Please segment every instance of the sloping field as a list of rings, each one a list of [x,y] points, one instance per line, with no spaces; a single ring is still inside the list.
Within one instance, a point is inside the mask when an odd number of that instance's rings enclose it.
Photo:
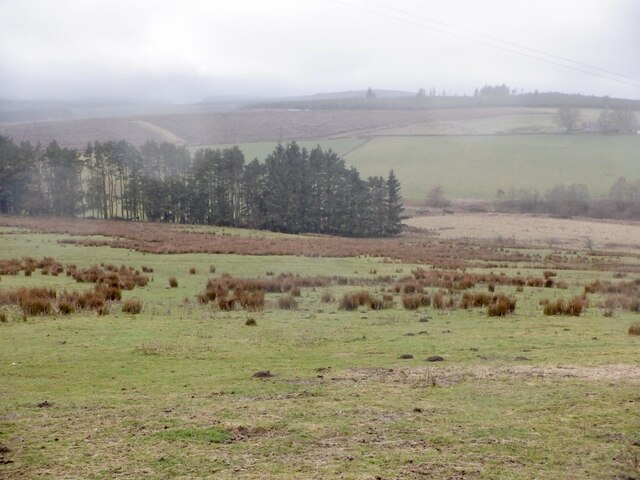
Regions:
[[[433,186],[441,184],[450,198],[495,199],[497,189],[507,190],[512,187],[535,189],[542,193],[558,184],[581,183],[587,185],[592,196],[606,195],[616,179],[622,176],[632,179],[640,178],[640,136],[551,135],[498,136],[377,137],[346,156],[347,162],[358,168],[364,176],[385,174],[392,167],[401,181],[405,198],[421,200]]]
[[[331,137],[353,137],[382,135],[467,134],[472,133],[489,134],[510,132],[514,130],[531,133],[555,131],[552,119],[553,110],[547,109],[500,108],[472,108],[466,109],[407,111],[373,111],[323,110],[319,111],[257,110],[238,110],[230,112],[216,112],[75,120],[0,126],[0,134],[11,136],[18,140],[46,143],[54,139],[64,146],[84,147],[89,141],[123,139],[135,144],[141,144],[148,140],[161,141],[167,140],[192,145],[225,144],[320,139]]]

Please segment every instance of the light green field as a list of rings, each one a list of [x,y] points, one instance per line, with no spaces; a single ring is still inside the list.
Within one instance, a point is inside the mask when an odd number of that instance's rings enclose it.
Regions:
[[[592,197],[606,195],[614,182],[622,175],[630,179],[640,179],[640,136],[527,135],[523,136],[449,136],[427,137],[378,137],[346,155],[346,161],[360,170],[363,175],[384,175],[392,167],[401,181],[405,199],[422,200],[433,186],[441,184],[451,198],[495,199],[497,189],[508,190],[512,187],[534,189],[543,194],[557,184],[583,183],[588,186]]]
[[[640,179],[640,136],[562,135],[445,135],[425,136],[421,134],[408,136],[376,136],[372,138],[347,138],[298,142],[308,150],[318,145],[332,149],[360,171],[363,177],[374,175],[386,175],[393,168],[402,183],[402,191],[405,198],[412,201],[422,201],[430,189],[440,183],[450,198],[494,200],[498,189],[525,188],[544,194],[555,185],[578,183],[586,184],[592,197],[606,196],[614,182],[621,176],[631,179]],[[248,160],[255,158],[263,159],[272,152],[277,142],[239,144]],[[214,148],[225,148],[231,145],[213,145]],[[474,121],[474,129],[484,119]],[[193,152],[201,147],[189,147]],[[458,121],[455,128],[461,127]]]
[[[627,336],[627,327],[639,316],[623,312],[606,319],[595,306],[580,318],[542,316],[538,302],[541,297],[576,294],[583,282],[597,277],[610,278],[610,273],[562,271],[558,277],[570,283],[567,291],[526,288],[519,296],[516,316],[489,319],[483,311],[390,310],[345,312],[319,301],[324,289],[303,289],[298,311],[280,311],[270,304],[262,313],[222,312],[193,300],[209,278],[209,265],[238,277],[264,276],[266,271],[372,278],[376,275],[408,275],[412,267],[363,257],[348,259],[221,255],[153,255],[118,249],[74,246],[56,243],[63,236],[31,234],[9,229],[0,235],[0,258],[50,256],[85,267],[98,262],[154,267],[152,283],[123,295],[143,299],[144,311],[136,316],[121,313],[116,303],[107,317],[84,314],[23,319],[11,309],[8,322],[0,325],[0,444],[12,450],[0,456],[15,462],[0,465],[0,478],[234,478],[460,478],[634,478],[638,453],[638,384],[624,376],[637,371],[640,337]],[[35,273],[31,276],[2,276],[0,288],[43,285],[84,289],[65,276],[53,277]],[[257,370],[269,370],[276,376],[265,380],[251,378]],[[444,363],[426,363],[426,356],[444,355]],[[177,276],[179,288],[166,288],[169,276]],[[335,296],[358,287],[332,287]],[[243,325],[248,316],[257,320],[257,327]],[[415,356],[407,361],[397,358],[406,352]]]

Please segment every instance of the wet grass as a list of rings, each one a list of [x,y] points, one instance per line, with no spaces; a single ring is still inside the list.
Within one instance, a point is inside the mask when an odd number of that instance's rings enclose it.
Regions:
[[[619,311],[609,319],[594,305],[579,317],[544,317],[539,300],[552,295],[567,296],[581,293],[581,284],[600,278],[611,279],[611,273],[559,271],[556,278],[568,282],[568,290],[498,286],[495,291],[518,298],[516,313],[507,317],[487,317],[485,308],[449,311],[426,307],[405,311],[397,294],[394,308],[375,311],[365,305],[351,311],[338,310],[344,293],[361,291],[363,287],[302,288],[296,311],[277,308],[278,293],[268,294],[262,312],[220,311],[215,304],[203,305],[195,299],[209,278],[227,273],[242,279],[289,271],[303,275],[341,275],[353,278],[408,275],[413,265],[387,264],[372,258],[249,257],[229,255],[156,255],[118,249],[61,245],[55,235],[5,233],[0,240],[0,258],[47,255],[83,269],[97,262],[153,267],[150,284],[122,294],[124,301],[135,296],[145,304],[135,317],[112,307],[108,316],[81,313],[23,319],[10,309],[7,322],[0,324],[0,444],[11,450],[0,454],[0,478],[15,478],[349,478],[459,478],[634,478],[640,438],[638,354],[640,338],[627,333],[637,314]],[[68,276],[50,277],[36,271],[31,277],[2,275],[0,289],[29,286],[78,288]],[[176,275],[180,286],[169,289],[168,277]],[[444,356],[443,362],[425,362],[432,354]],[[254,378],[256,372],[269,370],[272,377]],[[330,290],[335,300],[324,303],[321,297]],[[368,289],[381,298],[380,286]],[[216,274],[208,273],[207,265],[216,265]],[[249,317],[258,325],[245,327]]]

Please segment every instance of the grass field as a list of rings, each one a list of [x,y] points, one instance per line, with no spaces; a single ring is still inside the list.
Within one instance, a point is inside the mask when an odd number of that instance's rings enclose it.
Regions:
[[[370,138],[343,138],[298,142],[309,150],[317,145],[332,149],[345,158],[347,164],[355,166],[364,177],[372,175],[386,175],[392,167],[401,181],[403,197],[413,201],[422,201],[430,189],[440,183],[450,198],[494,200],[498,189],[525,188],[538,191],[543,194],[557,184],[583,183],[588,186],[590,194],[595,197],[607,195],[611,186],[621,176],[631,179],[640,178],[640,162],[637,157],[640,150],[640,136],[558,135],[480,135],[397,136],[382,135]],[[239,144],[247,159],[262,158],[272,152],[277,141]],[[213,148],[224,148],[232,145],[208,145]],[[190,147],[193,152],[203,146]]]
[[[640,165],[638,154],[640,150],[640,136],[615,136],[516,135],[508,136],[377,137],[346,156],[347,162],[355,166],[365,175],[382,175],[393,167],[402,183],[404,197],[411,199],[423,199],[433,186],[441,184],[451,198],[495,199],[497,189],[522,188],[537,189],[541,194],[557,184],[583,183],[588,186],[591,196],[606,195],[614,182],[622,175],[634,180],[640,177]]]
[[[10,317],[0,325],[0,476],[4,478],[522,478],[638,478],[639,468],[640,337],[627,335],[627,329],[639,314],[616,309],[613,317],[603,317],[601,294],[589,295],[590,307],[580,317],[544,317],[539,299],[574,296],[593,279],[612,280],[614,272],[627,271],[625,282],[639,277],[640,261],[633,253],[602,256],[614,265],[608,270],[596,270],[587,256],[579,268],[557,271],[556,281],[566,281],[566,290],[501,285],[495,290],[517,298],[516,315],[490,318],[482,308],[404,310],[391,286],[418,266],[369,257],[260,256],[193,254],[157,255],[130,249],[80,246],[58,242],[68,235],[39,233],[9,226],[0,231],[0,259],[47,256],[83,268],[99,262],[154,268],[149,285],[123,292],[123,300],[135,296],[144,302],[141,315],[123,314],[115,301],[108,316],[85,313],[31,317],[24,321],[15,306],[0,307]],[[285,271],[305,275],[340,275],[358,284],[301,289],[297,310],[282,310],[276,307],[279,294],[269,293],[263,311],[222,311],[194,300],[209,278],[240,277],[272,278]],[[21,286],[47,286],[61,289],[90,288],[63,275],[55,277],[36,270],[31,276],[2,275],[0,293]],[[379,296],[384,288],[397,302],[393,308],[376,311],[366,307],[344,312],[337,303],[343,293],[364,288]],[[553,259],[571,252],[555,251],[538,264],[498,260],[500,267],[474,268],[472,272],[540,277]],[[330,290],[337,300],[324,303],[320,297]],[[255,372],[269,370],[273,377],[253,378]],[[424,360],[434,354],[445,359],[433,364]],[[178,288],[167,286],[171,275],[178,279]],[[190,235],[201,237],[206,230],[201,227]],[[288,240],[274,235],[272,242]],[[252,317],[257,325],[244,325]]]

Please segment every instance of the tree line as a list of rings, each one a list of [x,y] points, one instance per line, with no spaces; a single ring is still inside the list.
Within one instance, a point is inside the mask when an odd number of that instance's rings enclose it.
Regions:
[[[621,176],[611,187],[607,196],[603,198],[592,198],[586,185],[582,184],[556,185],[544,194],[524,188],[518,189],[512,188],[507,191],[501,190],[497,192],[496,210],[503,211],[514,211],[522,213],[546,213],[556,216],[562,217],[585,216],[597,218],[640,219],[640,180],[631,181]]]
[[[44,147],[27,142],[17,143],[7,137],[0,136],[0,213],[19,215],[49,215],[246,227],[293,233],[308,232],[352,236],[391,236],[401,232],[400,216],[403,210],[399,181],[391,170],[386,178],[378,176],[363,179],[355,168],[349,168],[335,152],[317,147],[309,151],[296,143],[280,144],[262,161],[256,159],[247,163],[239,147],[220,149],[200,149],[193,155],[184,147],[171,144],[150,142],[138,147],[123,141],[93,142],[83,151],[61,147],[54,141]]]

